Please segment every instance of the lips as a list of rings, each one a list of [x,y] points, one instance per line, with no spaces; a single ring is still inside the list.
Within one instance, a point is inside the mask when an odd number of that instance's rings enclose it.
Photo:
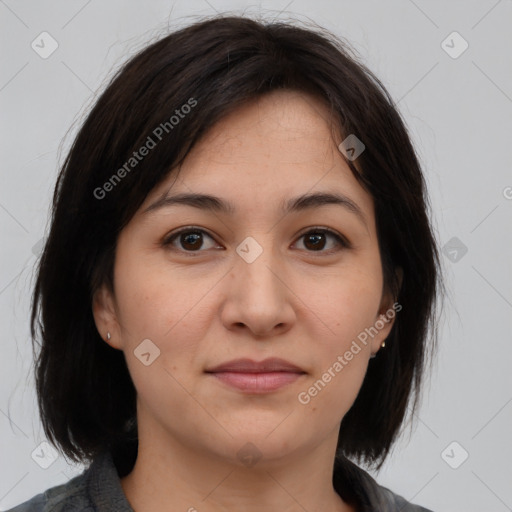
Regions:
[[[208,373],[228,372],[249,373],[262,373],[279,372],[306,373],[301,368],[283,359],[277,358],[269,358],[259,362],[257,362],[250,359],[238,359],[223,363],[208,370],[205,371]]]
[[[220,364],[210,369],[206,370],[206,373],[211,375],[224,384],[230,387],[247,393],[260,394],[275,391],[295,381],[307,373],[297,366],[285,360],[278,358],[270,358],[259,362],[254,361],[250,359],[239,359]]]

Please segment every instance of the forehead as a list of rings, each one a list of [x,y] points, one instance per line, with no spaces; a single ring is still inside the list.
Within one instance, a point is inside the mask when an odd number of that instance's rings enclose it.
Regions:
[[[373,214],[373,203],[371,198],[358,182],[337,147],[343,138],[333,130],[328,108],[319,100],[304,93],[292,91],[275,91],[236,109],[213,126],[191,151],[180,168],[178,177],[173,173],[148,195],[141,209],[145,210],[159,197],[181,193],[209,194],[224,198],[234,206],[234,212],[241,213],[242,209],[260,209],[267,205],[275,205],[276,213],[283,204],[283,200],[319,190],[342,194],[353,200],[370,218]]]
[[[252,161],[261,164],[268,162],[282,165],[288,163],[314,163],[323,164],[328,153],[335,149],[328,110],[318,99],[304,93],[292,91],[274,91],[237,109],[214,125],[202,140],[196,145],[189,161],[190,165],[195,159],[207,159],[218,163],[235,164]]]

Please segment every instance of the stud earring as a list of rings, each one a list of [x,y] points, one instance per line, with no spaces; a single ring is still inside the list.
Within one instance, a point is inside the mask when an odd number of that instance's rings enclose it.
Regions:
[[[370,358],[372,358],[372,359],[376,357],[377,354],[375,353],[376,354],[371,354]],[[385,346],[385,341],[383,341],[381,345],[381,348],[384,348]]]
[[[110,332],[107,332],[107,340],[110,340],[111,339],[111,335]]]

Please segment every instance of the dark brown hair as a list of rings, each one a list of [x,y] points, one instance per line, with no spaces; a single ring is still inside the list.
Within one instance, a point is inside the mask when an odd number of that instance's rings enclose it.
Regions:
[[[112,348],[99,336],[92,314],[92,294],[104,282],[113,290],[113,267],[117,237],[152,190],[180,165],[192,147],[215,123],[242,104],[277,89],[293,89],[314,95],[328,106],[341,134],[355,134],[366,146],[356,163],[346,159],[354,175],[373,198],[385,286],[402,306],[384,348],[372,359],[356,401],[342,420],[337,452],[380,468],[405,419],[410,398],[417,405],[425,364],[436,343],[435,300],[441,284],[439,257],[428,214],[428,199],[420,165],[397,107],[381,82],[362,64],[348,44],[319,28],[305,28],[289,23],[265,23],[243,17],[221,16],[204,20],[163,37],[134,56],[116,73],[85,119],[64,162],[55,187],[50,231],[39,263],[32,304],[31,333],[40,350],[36,360],[36,383],[41,420],[48,439],[74,461],[92,460],[99,452],[109,448],[128,473],[137,449],[136,393],[122,352]],[[120,180],[111,179],[158,128],[193,98],[198,104],[165,135],[165,143],[158,144]],[[109,182],[108,195],[99,198],[98,188]],[[395,268],[403,268],[403,284],[399,288]]]

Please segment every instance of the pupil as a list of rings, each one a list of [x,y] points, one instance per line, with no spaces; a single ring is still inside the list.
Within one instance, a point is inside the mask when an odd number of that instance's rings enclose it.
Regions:
[[[192,247],[191,248],[193,249],[201,246],[196,242],[200,241],[201,236],[200,234],[196,232],[197,233],[188,233],[184,235],[182,235],[182,241],[184,241],[184,245],[191,245]]]
[[[314,240],[312,245],[314,249],[323,248],[320,246],[323,246],[321,239],[324,235],[322,234],[315,234],[313,235],[309,235],[307,238],[308,241]]]

